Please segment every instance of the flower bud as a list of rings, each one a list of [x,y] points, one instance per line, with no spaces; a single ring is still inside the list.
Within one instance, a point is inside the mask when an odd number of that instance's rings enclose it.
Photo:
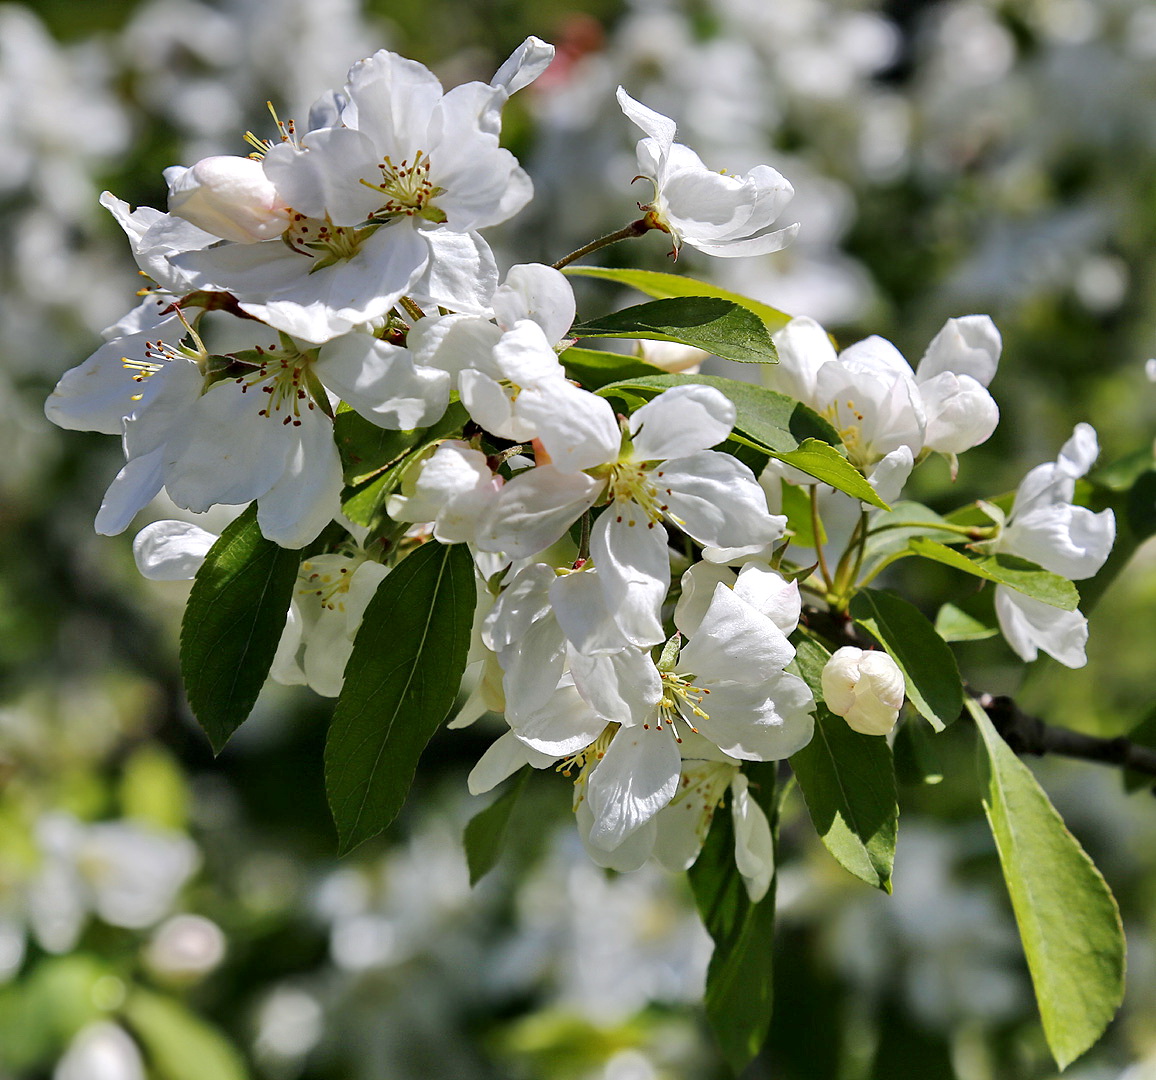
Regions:
[[[878,651],[867,651],[847,645],[839,649],[830,657],[822,672],[821,683],[827,707],[835,714],[843,717],[854,731],[870,735],[886,735],[894,726],[904,699],[904,680],[902,672],[889,655]]]
[[[214,156],[203,159],[190,168],[171,167],[164,172],[169,185],[169,212],[214,235],[241,243],[252,243],[281,236],[288,224],[288,211],[279,199],[276,188],[268,179],[260,161],[234,156]]]

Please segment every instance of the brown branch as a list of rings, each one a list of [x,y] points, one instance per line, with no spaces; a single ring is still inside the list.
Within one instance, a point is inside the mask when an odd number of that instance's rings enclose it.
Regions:
[[[1104,738],[1050,725],[1038,718],[1024,713],[1010,697],[979,694],[977,700],[987,713],[996,729],[1016,755],[1030,754],[1037,756],[1053,754],[1120,767],[1156,778],[1156,751],[1133,742],[1125,737]]]
[[[999,734],[1017,755],[1043,756],[1051,754],[1109,765],[1156,778],[1156,751],[1124,737],[1107,738],[1089,735],[1049,724],[1022,711],[1012,698],[970,691],[987,713]],[[863,637],[850,619],[838,613],[807,607],[802,623],[838,645],[850,644],[862,648],[873,648],[873,643]]]

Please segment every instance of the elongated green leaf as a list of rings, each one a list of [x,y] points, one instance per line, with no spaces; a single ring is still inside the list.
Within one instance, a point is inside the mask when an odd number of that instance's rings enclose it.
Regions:
[[[366,610],[346,669],[344,686],[335,711],[326,746],[326,786],[343,854],[382,830],[395,818],[405,800],[422,751],[453,705],[466,663],[476,593],[472,561],[464,545],[444,546],[431,541],[416,550],[385,578]]]
[[[254,506],[249,508],[225,529],[196,575],[181,627],[180,664],[191,709],[208,736],[214,751],[219,753],[238,726],[247,718],[268,675],[290,606],[301,553],[281,548],[261,535]]]
[[[680,385],[697,384],[715,387],[732,401],[736,409],[735,433],[747,439],[763,450],[784,453],[796,450],[807,440],[816,439],[834,445],[840,445],[839,435],[829,423],[808,407],[784,394],[742,381],[707,375],[666,374],[662,375],[627,379],[599,388],[598,395],[607,397],[628,395],[647,400],[667,389]]]
[[[819,439],[808,438],[796,450],[788,452],[774,452],[772,456],[854,497],[883,510],[890,509],[858,470],[830,444]]]
[[[914,606],[891,592],[862,588],[852,599],[849,610],[854,621],[871,635],[896,662],[904,673],[907,699],[939,731],[959,716],[963,707],[962,683],[953,653],[928,620]]]
[[[662,369],[633,356],[603,351],[571,347],[560,354],[559,359],[563,365],[569,378],[579,382],[586,389],[595,390],[607,384],[632,378],[666,374]]]
[[[822,700],[821,672],[830,654],[819,643],[804,637],[797,642],[796,664],[801,675],[811,688],[817,703],[815,733],[810,743],[791,757],[790,762],[818,834],[837,861],[853,875],[890,894],[898,818],[896,786],[891,752],[884,737],[858,734],[841,718],[831,713]]]
[[[496,800],[469,820],[464,832],[464,842],[472,887],[495,866],[502,853],[507,830],[513,811],[530,775],[530,766],[525,766]]]
[[[946,642],[974,641],[982,640],[995,636],[999,633],[998,626],[985,622],[952,603],[944,603],[937,613],[935,624],[936,631]]]
[[[983,799],[1025,951],[1047,1042],[1061,1070],[1086,1051],[1098,1039],[1120,1005],[1124,990],[1125,944],[1118,908],[1104,879],[1067,828],[1032,774],[1004,742],[979,704],[970,698],[966,705],[980,732],[985,752],[987,790]]]
[[[566,274],[604,279],[633,288],[657,300],[685,296],[700,296],[721,298],[736,303],[753,311],[772,334],[790,322],[791,316],[756,300],[690,277],[654,271],[571,266],[565,269]]]
[[[174,999],[140,989],[134,989],[127,1002],[124,1011],[126,1019],[147,1052],[151,1075],[160,1080],[246,1080],[248,1074],[240,1054],[223,1035]]]
[[[729,808],[717,810],[707,841],[688,875],[698,910],[715,945],[708,970],[705,998],[706,1015],[727,1063],[737,1075],[759,1052],[770,1026],[773,1004],[773,965],[775,880],[762,900],[752,905],[735,864],[733,823]],[[751,792],[769,818],[773,833],[777,834],[775,797],[776,763],[747,765]]]
[[[1069,611],[1075,610],[1079,603],[1079,594],[1071,581],[1048,571],[1029,561],[1008,554],[974,555],[957,550],[926,537],[916,537],[909,540],[908,547],[917,555],[963,571],[977,577],[1004,585],[1042,602]]]
[[[747,308],[728,300],[705,296],[688,296],[654,301],[625,309],[573,327],[571,333],[578,338],[603,337],[638,338],[681,342],[724,358],[742,362],[777,363],[777,352],[769,333],[760,318]]]

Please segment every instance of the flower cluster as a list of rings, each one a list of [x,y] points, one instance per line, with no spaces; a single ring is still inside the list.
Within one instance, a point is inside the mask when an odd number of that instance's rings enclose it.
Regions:
[[[712,296],[669,301],[670,325],[637,320],[640,335],[693,346],[704,300],[747,318],[738,334],[778,357],[751,405],[738,383],[676,374],[615,397],[613,381],[576,378],[566,355],[582,332],[570,283],[558,268],[603,244],[657,230],[706,254],[733,257],[777,251],[795,229],[770,229],[794,191],[776,170],[758,165],[744,177],[713,173],[676,137],[674,122],[618,91],[623,114],[643,130],[637,165],[654,190],[640,220],[552,265],[520,264],[501,274],[482,230],[510,219],[532,198],[531,181],[499,139],[504,103],[549,66],[553,48],[529,37],[490,80],[445,90],[426,67],[385,51],[354,65],[343,88],[319,99],[302,127],[276,119],[277,140],[250,137],[250,157],[213,156],[168,171],[168,213],[102,200],[125,229],[140,268],[154,284],[86,362],[63,377],[46,406],[56,424],[121,435],[126,458],[97,515],[98,532],[119,533],[160,493],[192,514],[253,503],[263,541],[302,553],[262,675],[342,699],[378,589],[419,544],[466,545],[474,568],[473,692],[453,726],[501,712],[507,726],[469,775],[470,790],[482,793],[526,766],[572,775],[578,828],[594,861],[621,870],[651,859],[678,870],[695,862],[717,808],[729,800],[737,869],[754,901],[767,894],[774,867],[770,793],[752,784],[744,765],[790,758],[809,744],[817,721],[815,696],[862,736],[889,734],[913,676],[884,651],[828,647],[803,621],[803,595],[840,616],[889,560],[921,551],[879,542],[891,524],[862,507],[896,501],[913,468],[934,452],[950,460],[991,436],[1000,414],[989,392],[1002,339],[987,315],[948,319],[914,370],[890,342],[874,336],[837,352],[825,330],[808,317],[751,330],[751,308]],[[1113,536],[1112,517],[1073,506],[1074,482],[1096,458],[1095,434],[1083,425],[1055,463],[1030,473],[1007,519],[981,529],[923,520],[899,537],[969,538],[971,552],[1026,558],[1052,577],[1085,578],[1102,564]],[[1072,667],[1083,661],[1084,618],[1000,584],[994,605],[1006,637],[1026,660],[1041,646]],[[157,521],[138,534],[134,553],[146,578],[192,578],[210,556],[218,535],[189,522]],[[762,417],[785,393],[826,441],[825,454],[759,443]],[[398,452],[362,476],[340,426],[352,418]],[[787,548],[810,543],[818,562],[787,561]],[[939,544],[951,565],[971,567],[968,556]],[[359,503],[367,477],[375,485],[372,508]],[[805,527],[798,514],[800,488],[812,511]],[[804,636],[812,659],[796,659]]]
[[[477,657],[490,671],[485,704],[504,712],[510,728],[478,765],[470,786],[482,791],[524,763],[576,772],[577,813],[591,850],[606,865],[638,864],[652,853],[669,865],[692,862],[721,794],[730,787],[738,830],[737,858],[754,896],[765,893],[771,876],[770,824],[749,793],[740,763],[785,758],[811,739],[813,696],[805,681],[790,672],[800,593],[766,561],[787,520],[770,512],[754,471],[720,447],[734,430],[736,406],[717,388],[692,382],[668,389],[627,417],[570,378],[558,354],[571,345],[576,303],[567,277],[545,264],[516,265],[503,276],[481,231],[513,216],[531,199],[531,182],[499,138],[503,105],[550,64],[553,48],[530,37],[488,82],[445,90],[426,67],[386,51],[354,65],[343,88],[317,101],[303,126],[276,120],[277,140],[256,139],[250,157],[214,156],[167,170],[168,213],[103,198],[129,237],[139,268],[154,283],[88,361],[63,376],[46,408],[60,426],[121,435],[127,462],[109,488],[95,523],[100,533],[120,533],[159,492],[192,513],[255,502],[261,534],[286,549],[308,548],[270,676],[337,697],[365,608],[399,553],[421,542],[469,544],[490,609],[479,622]],[[769,166],[738,179],[713,173],[674,138],[674,123],[620,93],[623,110],[650,136],[638,145],[655,190],[646,225],[708,252],[726,255],[774,250],[792,233],[766,231],[791,195],[791,186]],[[439,423],[452,403],[466,411],[469,423],[415,455],[381,505],[400,545],[342,516],[343,464],[334,429],[340,413],[351,410],[376,428],[409,432]],[[217,538],[199,525],[161,520],[138,535],[135,555],[146,577],[192,578]],[[682,559],[681,605],[669,630],[673,559]],[[350,536],[335,544],[321,537],[336,519]]]

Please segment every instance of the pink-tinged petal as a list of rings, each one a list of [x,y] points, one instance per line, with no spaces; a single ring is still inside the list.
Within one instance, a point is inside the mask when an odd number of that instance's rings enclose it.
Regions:
[[[578,652],[589,655],[619,651],[629,645],[614,619],[595,570],[584,570],[555,577],[550,585],[549,596],[557,620],[567,638]]]
[[[129,460],[117,475],[107,490],[95,520],[95,531],[102,535],[116,535],[125,530],[135,515],[157,495],[162,487],[163,446],[149,453]]]
[[[633,413],[630,422],[634,461],[663,460],[674,457],[684,457],[717,445],[728,437],[734,425],[736,413],[734,404],[715,388],[696,384],[675,387],[665,391]]]
[[[577,472],[617,460],[621,439],[621,434],[612,408],[606,400],[571,384],[564,377],[558,377],[540,381],[521,391],[514,404],[514,413],[531,428],[544,447],[552,464],[561,472]]]
[[[759,612],[724,584],[719,583],[710,604],[695,634],[683,648],[678,661],[678,669],[696,673],[696,684],[701,685],[704,679],[759,684],[780,672],[794,657],[795,651],[783,632],[768,618]]]
[[[754,554],[785,533],[785,518],[769,513],[764,492],[749,469],[731,455],[707,450],[690,456],[669,460],[651,475],[667,508],[666,513],[676,525],[701,544],[716,548],[747,549]]]
[[[814,731],[813,696],[808,686],[800,677],[787,673],[780,673],[758,685],[744,685],[736,683],[711,683],[711,694],[702,702],[709,718],[694,717],[699,732],[731,757],[757,761],[780,760],[790,756],[809,743]]]
[[[916,369],[916,381],[923,383],[945,372],[969,376],[984,387],[988,386],[996,373],[1002,348],[1001,335],[988,315],[971,315],[948,319],[929,344]]]
[[[320,418],[311,423],[306,421],[298,431],[298,439],[292,447],[282,476],[258,501],[257,520],[263,535],[283,547],[297,549],[313,541],[326,526],[340,514],[340,496],[343,484],[340,458],[333,440],[332,426],[327,419]]]
[[[634,648],[628,648],[616,653],[588,656],[570,650],[569,661],[575,686],[595,712],[607,719],[629,726],[653,725],[652,715],[662,696],[661,678],[648,653]]]
[[[139,572],[146,578],[152,580],[192,580],[218,536],[189,522],[170,520],[152,522],[138,533],[133,544],[133,553]]]
[[[569,681],[563,681],[545,703],[536,710],[516,718],[510,717],[509,721],[517,737],[532,749],[555,758],[567,757],[584,749],[596,740],[606,727],[606,721],[594,712]]]
[[[637,126],[648,136],[656,141],[661,151],[668,151],[676,135],[676,125],[673,120],[648,108],[633,98],[620,86],[616,92],[616,98],[625,116]]]
[[[748,780],[739,772],[733,778],[731,807],[734,826],[736,866],[742,876],[751,902],[756,904],[765,897],[774,874],[775,860],[773,836],[764,811],[750,795]]]
[[[591,531],[591,551],[607,600],[624,635],[635,645],[649,647],[665,640],[660,614],[670,583],[670,557],[665,528],[651,521],[635,502],[615,500],[596,520]]]
[[[574,321],[576,309],[573,290],[564,274],[550,266],[535,263],[515,265],[511,268],[502,284],[493,295],[493,311],[499,325],[504,329],[511,329],[520,320],[527,319],[537,323],[542,329],[549,343],[554,344],[566,336]]]
[[[442,416],[448,403],[451,379],[449,373],[438,368],[415,365],[410,351],[380,340],[370,334],[348,334],[324,345],[313,369],[322,383],[350,405],[364,418],[382,427],[397,430],[409,430],[429,426]]]
[[[535,751],[517,738],[512,731],[507,731],[487,749],[467,778],[468,789],[473,796],[488,791],[529,763],[538,770],[553,764],[556,758]]]
[[[594,819],[590,832],[591,844],[606,851],[613,850],[670,802],[677,790],[681,761],[672,731],[632,727],[619,729],[601,760],[588,776],[587,797]]]
[[[1026,662],[1034,661],[1041,649],[1069,668],[1082,668],[1087,662],[1085,650],[1088,638],[1087,619],[1078,611],[1067,612],[1042,603],[1001,585],[996,587],[995,608],[1001,631],[1010,646]]]
[[[514,557],[534,555],[559,539],[573,522],[592,506],[604,484],[583,473],[563,473],[549,465],[541,465],[520,473],[504,486],[485,521],[479,526],[476,545],[481,551],[502,551]]]

